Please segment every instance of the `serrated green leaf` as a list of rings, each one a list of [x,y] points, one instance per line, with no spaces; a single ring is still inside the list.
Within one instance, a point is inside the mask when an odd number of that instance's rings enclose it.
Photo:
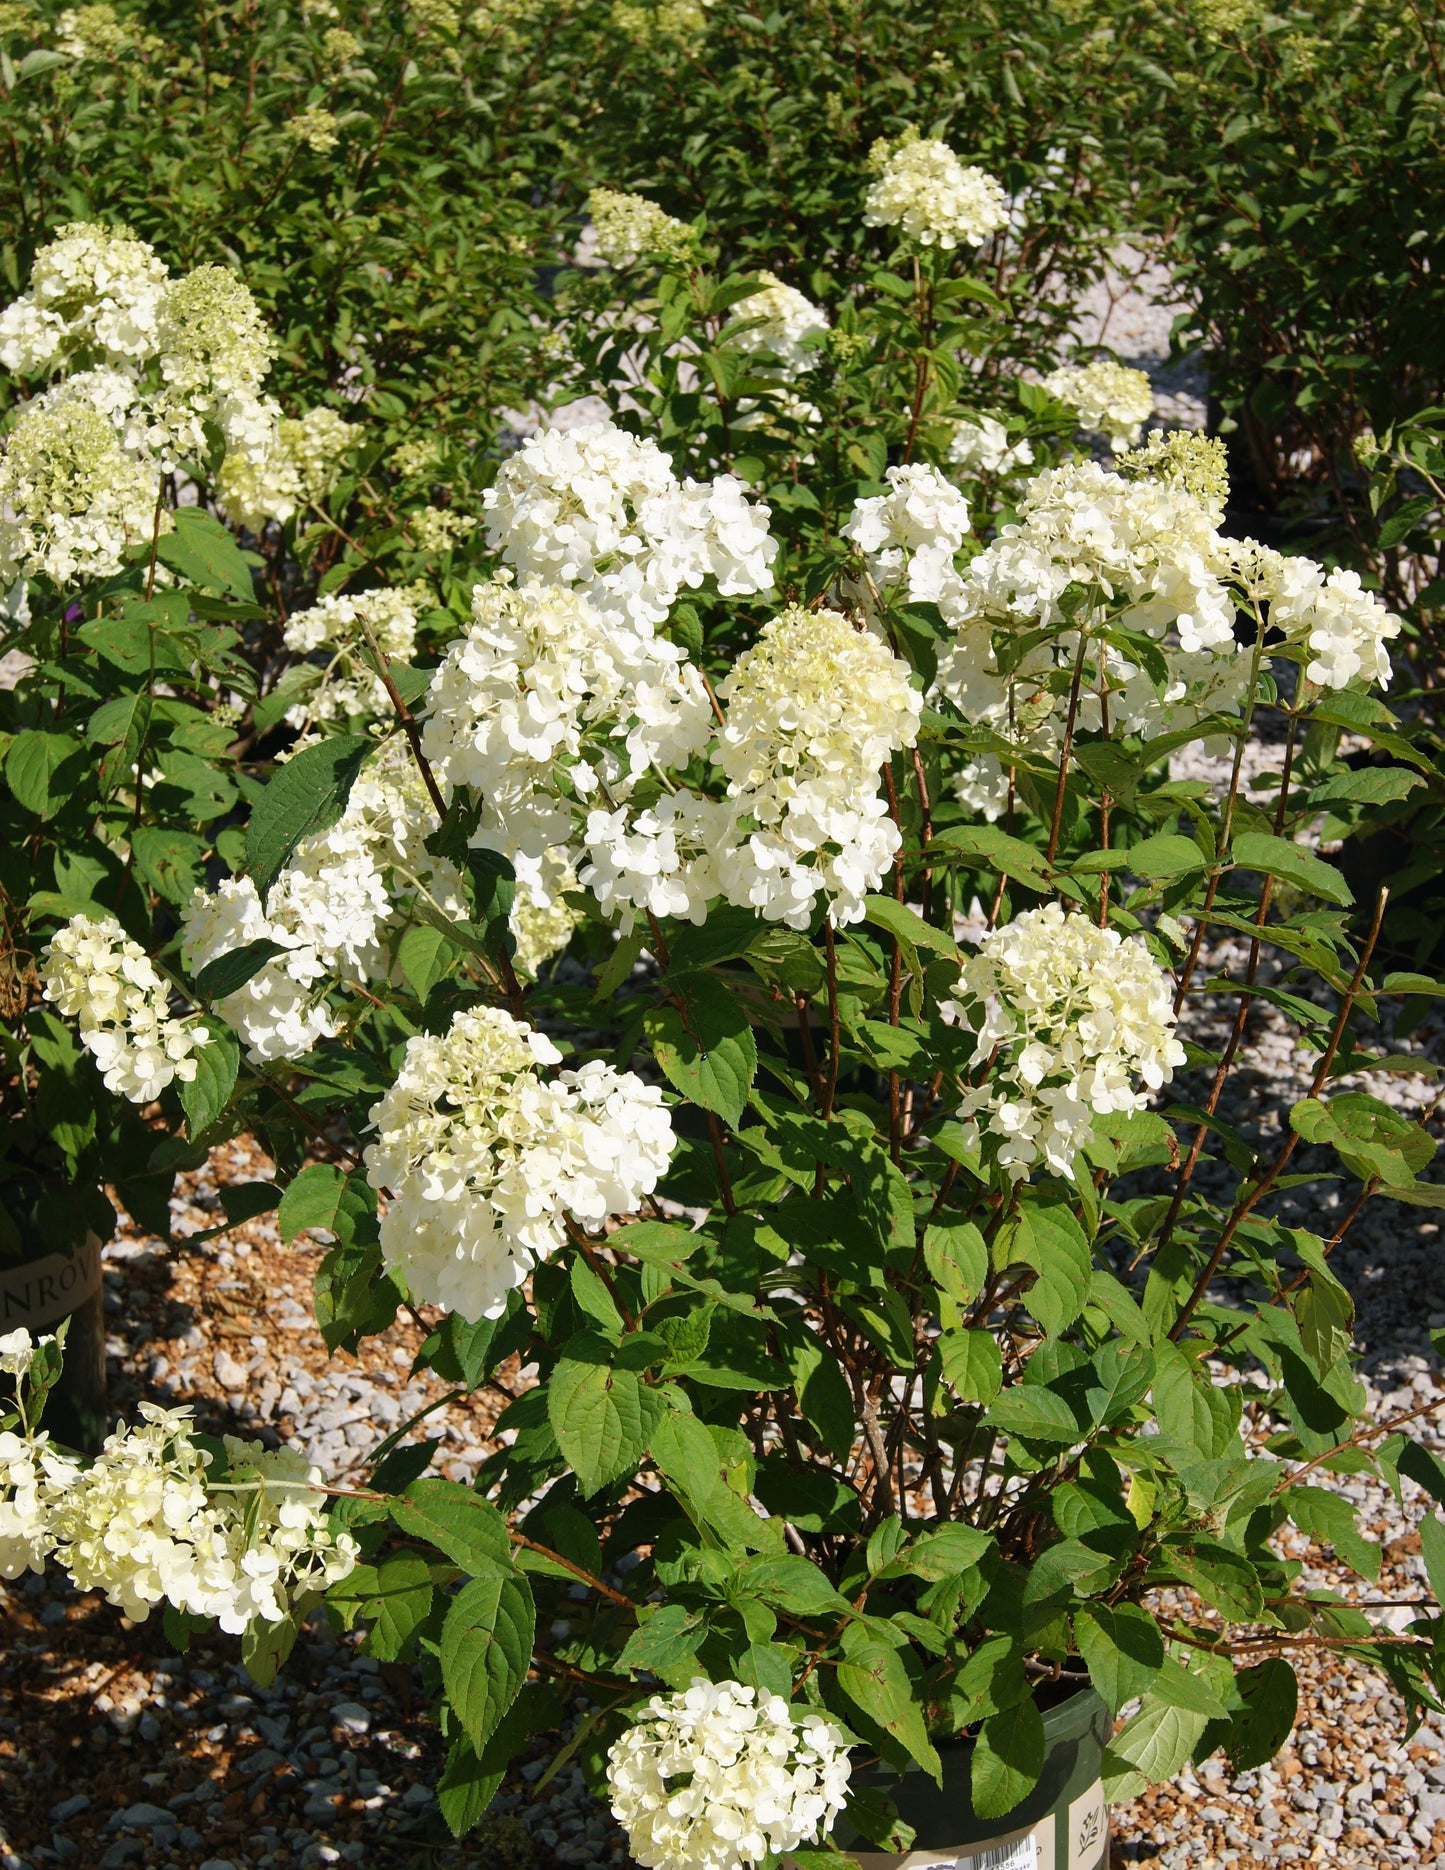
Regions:
[[[971,1788],[974,1811],[980,1819],[997,1819],[1014,1810],[1036,1785],[1043,1771],[1046,1749],[1042,1717],[1031,1697],[988,1716],[982,1723],[974,1749],[971,1773]]]
[[[530,1668],[535,1631],[535,1613],[531,1589],[524,1575],[493,1560],[482,1560],[477,1574],[454,1599],[443,1627],[439,1648],[443,1683],[449,1702],[474,1748],[482,1749],[516,1699]]]
[[[1353,893],[1338,870],[1311,851],[1287,839],[1264,833],[1242,833],[1233,840],[1231,858],[1236,866],[1272,875],[1325,900],[1347,907],[1354,903]]]
[[[281,870],[303,838],[328,828],[343,812],[353,783],[374,742],[365,736],[337,736],[303,749],[276,770],[254,804],[246,836],[247,866],[263,903]]]
[[[593,1333],[582,1333],[569,1340],[552,1374],[548,1388],[548,1417],[561,1452],[577,1476],[583,1495],[590,1496],[605,1486],[634,1472],[645,1450],[645,1419],[640,1380],[634,1370],[614,1366],[615,1346]]]
[[[669,981],[679,1003],[650,1007],[644,1017],[644,1029],[662,1071],[676,1090],[689,1100],[718,1115],[732,1128],[739,1124],[757,1069],[756,1042],[741,1002],[711,975],[696,973]]]

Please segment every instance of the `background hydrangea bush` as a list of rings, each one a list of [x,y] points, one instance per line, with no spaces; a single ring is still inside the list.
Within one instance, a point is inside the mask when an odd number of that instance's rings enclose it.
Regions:
[[[1229,523],[1230,467],[1217,439],[1150,434],[1147,378],[1064,341],[1066,293],[1099,267],[1129,205],[1123,128],[1167,82],[1148,50],[1163,14],[1108,30],[1049,7],[1004,34],[874,9],[840,39],[822,6],[782,30],[720,0],[714,7],[415,7],[392,19],[223,11],[181,58],[170,18],[5,10],[6,83],[24,102],[11,179],[28,231],[0,328],[11,410],[0,463],[6,647],[26,659],[4,711],[5,1248],[78,1245],[125,1209],[164,1237],[173,1177],[240,1132],[265,1146],[276,1178],[224,1191],[225,1215],[328,1236],[315,1307],[328,1346],[352,1350],[411,1308],[431,1370],[474,1390],[514,1355],[537,1377],[507,1408],[475,1489],[429,1476],[426,1442],[380,1436],[367,1486],[331,1491],[295,1452],[198,1436],[184,1411],[150,1410],[91,1455],[57,1447],[42,1424],[61,1345],[0,1338],[17,1401],[0,1426],[0,1572],[56,1566],[184,1640],[216,1619],[269,1681],[319,1598],[381,1661],[419,1661],[449,1746],[440,1803],[459,1835],[579,1687],[591,1705],[570,1745],[648,1865],[718,1869],[825,1851],[838,1818],[877,1849],[906,1849],[909,1828],[849,1760],[941,1773],[940,1746],[970,1733],[975,1810],[1005,1820],[1040,1778],[1046,1696],[1089,1683],[1118,1715],[1104,1783],[1123,1798],[1220,1749],[1239,1770],[1271,1758],[1295,1720],[1294,1652],[1334,1647],[1384,1670],[1412,1710],[1439,1705],[1435,1607],[1382,1626],[1301,1582],[1280,1538],[1293,1526],[1372,1578],[1380,1553],[1319,1471],[1408,1479],[1445,1506],[1445,1470],[1406,1424],[1369,1422],[1333,1249],[1371,1195],[1438,1206],[1428,1130],[1353,1085],[1384,1065],[1384,1012],[1436,993],[1410,928],[1319,851],[1437,798],[1431,710],[1419,703],[1442,464],[1429,409],[1354,454],[1415,569],[1391,586],[1367,552],[1286,553]],[[1291,1017],[1315,1072],[1272,1149],[1228,1128],[1219,1107],[1257,997]],[[1333,1149],[1359,1194],[1329,1239],[1276,1218],[1300,1141]],[[762,99],[766,178],[719,126],[704,169],[691,127]],[[106,140],[150,99],[144,162],[123,186]],[[1226,784],[1171,778],[1169,754],[1203,738],[1224,752]],[[1286,750],[1269,790],[1250,784],[1250,743],[1266,724]],[[45,140],[63,124],[77,154],[61,219]],[[778,84],[825,43],[848,85]],[[1205,991],[1239,1006],[1222,1047],[1192,1017]],[[1420,1531],[1434,1595],[1445,1581],[1445,1530],[1431,1509]],[[1207,976],[1217,932],[1244,940],[1238,979]],[[586,420],[530,428],[533,409],[587,397]],[[1203,1103],[1171,1102],[1182,1067],[1206,1072]],[[1260,984],[1266,951],[1290,957],[1288,987]]]

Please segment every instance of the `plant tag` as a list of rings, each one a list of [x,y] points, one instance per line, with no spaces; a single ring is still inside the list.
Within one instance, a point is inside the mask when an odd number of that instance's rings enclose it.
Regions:
[[[1021,1838],[989,1847],[978,1853],[960,1857],[956,1860],[957,1870],[1039,1870],[1037,1849],[1034,1837],[1031,1833]]]

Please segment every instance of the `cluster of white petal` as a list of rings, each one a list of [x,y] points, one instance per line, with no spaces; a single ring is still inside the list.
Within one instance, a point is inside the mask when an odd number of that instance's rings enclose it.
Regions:
[[[1364,590],[1357,572],[1340,568],[1328,573],[1308,558],[1288,557],[1247,540],[1236,547],[1236,568],[1244,589],[1252,597],[1267,604],[1269,625],[1312,652],[1304,674],[1320,685],[1340,690],[1358,676],[1387,687],[1392,671],[1385,644],[1399,635],[1401,624],[1375,595]]]
[[[317,685],[285,713],[286,724],[303,731],[317,724],[376,718],[391,712],[386,686],[367,652],[372,643],[388,658],[407,661],[414,651],[419,611],[431,596],[424,584],[380,588],[354,595],[330,593],[288,619],[283,636],[284,646],[298,655],[327,657]]]
[[[45,576],[59,584],[115,572],[127,545],[148,540],[156,524],[161,475],[211,459],[218,433],[224,448],[217,491],[231,517],[256,528],[320,497],[333,485],[354,435],[340,417],[323,409],[289,422],[261,389],[276,346],[245,283],[223,266],[206,265],[173,279],[151,248],[122,227],[75,222],[36,255],[27,291],[0,312],[0,363],[24,376],[67,366],[73,373],[22,409],[0,466],[0,574]],[[158,526],[169,531],[171,516],[162,507]]]
[[[1210,511],[1177,480],[1125,479],[1088,460],[1041,472],[1028,486],[1016,521],[1002,528],[993,543],[971,561],[955,588],[944,593],[942,612],[957,634],[938,664],[938,687],[970,721],[991,726],[1015,744],[1049,755],[1057,751],[1070,678],[1081,653],[1080,626],[1090,633],[1076,722],[1086,731],[1109,730],[1151,737],[1239,707],[1249,676],[1249,659],[1235,655],[1231,547],[1216,531]],[[1169,677],[1162,695],[1145,670],[1115,644],[1105,644],[1097,630],[1106,620],[1153,639],[1159,645]],[[1001,641],[1043,631],[1053,632],[1017,656],[1011,646],[1001,674],[996,651]],[[1082,612],[1066,615],[1061,604],[1072,585],[1090,594]]]
[[[422,726],[422,747],[444,787],[469,787],[482,802],[481,839],[509,858],[541,859],[546,850],[572,841],[576,805],[603,795],[614,799],[653,764],[683,765],[707,744],[711,717],[706,688],[681,650],[563,585],[529,581],[517,586],[503,577],[473,589],[473,625],[451,647],[431,683]]]
[[[983,1069],[983,1083],[965,1091],[960,1113],[971,1145],[986,1149],[1015,1181],[1025,1179],[1040,1160],[1059,1175],[1070,1174],[1076,1156],[1094,1138],[1093,1115],[1137,1110],[1169,1080],[1186,1055],[1174,1035],[1176,1022],[1167,975],[1153,960],[1142,938],[1098,927],[1086,916],[1049,902],[984,935],[943,1011],[975,1033],[974,1063]]]
[[[864,219],[866,226],[896,226],[904,236],[923,245],[951,249],[961,244],[979,245],[1006,223],[1006,197],[1001,183],[984,169],[963,163],[943,140],[910,135],[893,145],[881,140],[870,153],[870,165],[879,172],[866,197]]]
[[[668,264],[685,264],[696,257],[696,235],[691,227],[669,215],[646,197],[599,187],[589,193],[586,205],[599,257],[611,267],[626,267],[645,257],[655,257]]]
[[[1153,391],[1147,374],[1102,358],[1084,365],[1072,364],[1059,367],[1043,378],[1043,386],[1049,393],[1075,410],[1082,428],[1105,435],[1116,452],[1137,444],[1143,424],[1154,409]]]
[[[584,833],[588,862],[578,873],[607,912],[619,912],[626,928],[636,910],[703,921],[715,896],[797,929],[809,926],[821,897],[835,926],[862,919],[865,893],[877,887],[899,849],[899,834],[878,791],[882,767],[894,752],[915,743],[922,702],[903,665],[880,639],[855,627],[837,611],[793,608],[769,622],[717,689],[726,717],[717,732],[713,759],[729,783],[723,801],[670,790],[640,811],[598,806],[589,815]]]
[[[156,463],[128,451],[121,430],[129,419],[117,403],[117,388],[125,381],[108,371],[93,371],[24,404],[0,456],[0,574],[8,583],[18,576],[45,577],[57,585],[111,575],[121,567],[127,547],[150,542],[153,531],[168,532],[173,524],[169,513],[158,507],[160,477]]]
[[[80,1590],[98,1589],[137,1622],[162,1602],[186,1613],[216,1618],[225,1632],[241,1633],[255,1621],[274,1624],[353,1570],[359,1549],[349,1534],[331,1532],[319,1473],[296,1448],[267,1449],[261,1442],[226,1436],[222,1461],[194,1440],[189,1408],[169,1410],[143,1401],[140,1425],[119,1425],[90,1464],[52,1444],[47,1433],[26,1430],[25,1379],[38,1347],[23,1328],[0,1339],[0,1368],[18,1377],[21,1432],[0,1431],[0,1578],[41,1571],[53,1556]]]
[[[260,396],[260,387],[275,355],[275,343],[246,284],[225,267],[208,263],[168,284],[158,307],[156,342],[161,388],[151,402],[150,444],[168,469],[184,459],[204,459],[208,452],[206,424],[216,425],[228,448],[260,465],[272,449],[279,408]]]
[[[303,841],[268,892],[264,907],[251,877],[224,879],[213,893],[198,888],[182,917],[182,962],[191,973],[255,941],[270,940],[283,950],[239,988],[216,1003],[216,1011],[243,1041],[253,1062],[300,1057],[337,1030],[336,1015],[325,996],[337,977],[362,978],[378,970],[378,932],[393,908],[373,839],[345,817],[338,824]]]
[[[82,1042],[95,1058],[107,1088],[137,1103],[152,1102],[171,1081],[191,1082],[197,1073],[196,1051],[210,1041],[205,1026],[169,1015],[170,989],[140,945],[126,936],[118,921],[75,916],[48,943],[41,972],[45,998],[78,1023]]]
[[[1002,478],[1034,463],[1033,447],[1025,437],[1011,444],[1006,426],[998,417],[985,413],[958,423],[949,446],[949,463],[966,477],[985,476]]]
[[[429,554],[439,554],[449,551],[476,528],[477,522],[473,516],[462,514],[451,508],[440,508],[429,504],[408,515],[408,525],[418,549]]]
[[[726,327],[732,345],[752,355],[761,354],[779,363],[786,378],[793,379],[820,362],[817,344],[808,342],[829,331],[828,315],[798,290],[787,285],[769,271],[759,272],[762,288],[733,304]]]
[[[613,1743],[608,1756],[612,1812],[627,1832],[632,1859],[649,1870],[734,1870],[779,1858],[828,1832],[844,1804],[850,1776],[847,1738],[833,1722],[811,1710],[795,1714],[782,1698],[730,1680],[714,1684],[698,1677],[687,1690],[651,1699],[639,1718]]]
[[[657,445],[604,421],[538,433],[507,461],[482,500],[488,516],[486,540],[520,576],[575,587],[600,607],[644,629],[662,622],[683,588],[697,589],[710,575],[723,595],[747,595],[770,588],[775,544],[768,531],[769,508],[747,501],[745,483],[729,474],[704,483],[678,480],[667,457]]]
[[[117,1427],[94,1462],[48,1483],[47,1546],[80,1590],[99,1589],[131,1618],[142,1622],[158,1604],[218,1620],[222,1630],[237,1634],[256,1621],[274,1625],[286,1617],[297,1600],[339,1581],[354,1568],[358,1548],[348,1533],[332,1533],[326,1521],[320,1474],[298,1449],[267,1450],[261,1443],[227,1436],[225,1473],[210,1476],[211,1455],[192,1439],[189,1408],[169,1410],[142,1401],[140,1426]]]
[[[28,1571],[40,1574],[55,1543],[53,1525],[55,1509],[80,1470],[76,1458],[52,1445],[46,1432],[27,1435],[0,1429],[0,1579],[13,1579]],[[23,1331],[7,1335],[7,1340],[21,1334],[27,1341],[3,1367],[22,1377],[30,1359],[22,1355],[30,1335]]]
[[[397,1083],[369,1113],[378,1138],[364,1150],[369,1182],[390,1193],[381,1222],[382,1253],[416,1300],[440,1304],[472,1320],[501,1315],[509,1293],[565,1240],[565,1215],[598,1225],[610,1214],[630,1211],[655,1187],[673,1153],[672,1124],[658,1089],[597,1061],[544,1080],[538,1068],[558,1065],[561,1055],[547,1038],[496,1008],[459,1012],[444,1035],[420,1035],[409,1040]]]
[[[567,946],[584,913],[574,900],[581,888],[570,854],[561,849],[548,851],[540,862],[518,864],[518,886],[508,922],[516,944],[514,960],[519,973],[534,979],[543,967]]]
[[[149,357],[156,350],[158,309],[169,275],[152,248],[121,225],[69,223],[36,255],[27,291],[0,312],[0,364],[19,375],[35,375],[50,369],[58,359],[79,355],[90,361],[122,365]]]
[[[258,533],[268,520],[283,522],[295,513],[321,502],[332,491],[357,438],[357,427],[322,405],[300,418],[283,418],[276,423],[270,446],[258,462],[242,451],[228,451],[217,479],[216,494],[230,520]]]
[[[905,602],[939,602],[958,582],[954,559],[969,530],[969,506],[963,495],[937,468],[922,464],[889,467],[885,475],[889,491],[883,495],[858,499],[841,531],[862,553],[870,576],[882,593],[900,587]]]

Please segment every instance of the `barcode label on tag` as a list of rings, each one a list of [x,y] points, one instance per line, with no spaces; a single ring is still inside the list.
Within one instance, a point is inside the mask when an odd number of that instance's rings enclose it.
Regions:
[[[986,1848],[981,1852],[958,1857],[956,1870],[1038,1870],[1038,1857],[1035,1837],[1031,1834],[1025,1837],[1008,1843]]]

